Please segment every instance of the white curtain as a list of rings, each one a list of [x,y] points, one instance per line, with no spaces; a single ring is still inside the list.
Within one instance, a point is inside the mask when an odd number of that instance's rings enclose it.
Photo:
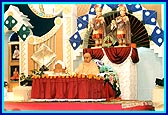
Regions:
[[[103,63],[108,64],[116,71],[119,78],[121,94],[120,97],[125,100],[133,100],[137,99],[137,64],[132,62],[132,60],[130,56],[131,56],[132,50],[132,48],[130,52],[130,53],[126,60],[124,62],[120,64],[116,64],[111,62],[106,55],[105,51],[103,49],[104,53],[104,57],[102,58],[102,62],[105,62]]]

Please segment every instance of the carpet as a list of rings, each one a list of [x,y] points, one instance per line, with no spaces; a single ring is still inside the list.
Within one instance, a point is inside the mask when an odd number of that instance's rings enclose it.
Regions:
[[[135,111],[154,110],[154,108],[151,101],[145,101],[131,100],[133,101],[125,100],[114,100],[116,101],[102,102],[4,102],[4,109],[6,112],[9,111],[119,111],[124,110]]]

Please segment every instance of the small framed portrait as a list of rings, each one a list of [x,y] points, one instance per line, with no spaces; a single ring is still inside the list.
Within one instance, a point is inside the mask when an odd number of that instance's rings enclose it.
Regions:
[[[19,60],[20,54],[19,48],[19,44],[11,44],[11,56],[12,60]]]
[[[19,66],[10,66],[10,80],[13,81],[19,81]]]

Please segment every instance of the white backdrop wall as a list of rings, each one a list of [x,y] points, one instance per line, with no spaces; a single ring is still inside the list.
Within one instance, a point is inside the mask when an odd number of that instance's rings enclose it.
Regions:
[[[157,56],[159,55],[155,53],[154,52],[152,49],[148,48],[140,47],[141,48],[137,48],[139,56],[140,61],[139,59],[137,70],[138,78],[138,99],[141,100],[152,100],[152,91],[155,85],[155,79],[158,78],[162,79],[164,75],[163,70],[163,58]]]

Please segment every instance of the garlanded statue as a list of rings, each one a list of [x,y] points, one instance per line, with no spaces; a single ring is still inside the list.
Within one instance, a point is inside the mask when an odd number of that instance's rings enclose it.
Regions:
[[[119,5],[120,16],[116,17],[116,19],[114,20],[112,20],[111,25],[111,29],[114,33],[114,34],[116,37],[118,41],[120,47],[121,46],[126,46],[131,44],[131,35],[130,22],[128,16],[126,14],[126,7],[123,5]]]
[[[102,13],[102,9],[99,5],[95,5],[94,8],[95,8],[96,16],[97,17],[92,18],[89,24],[89,26],[92,30],[93,28],[92,39],[95,40],[95,47],[102,47],[102,41],[103,39],[106,35],[105,25],[105,21],[103,16]]]

